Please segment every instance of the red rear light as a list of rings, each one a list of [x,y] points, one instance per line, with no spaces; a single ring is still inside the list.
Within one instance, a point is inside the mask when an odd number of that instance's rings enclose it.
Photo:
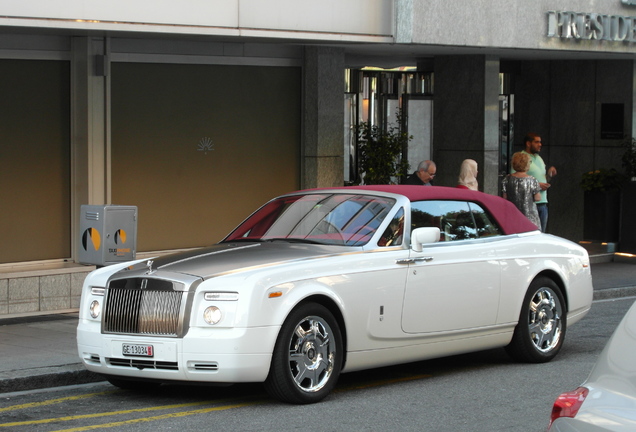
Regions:
[[[558,418],[563,417],[575,417],[586,398],[589,392],[588,388],[580,387],[573,391],[564,393],[559,396],[554,403],[551,416],[550,425]]]

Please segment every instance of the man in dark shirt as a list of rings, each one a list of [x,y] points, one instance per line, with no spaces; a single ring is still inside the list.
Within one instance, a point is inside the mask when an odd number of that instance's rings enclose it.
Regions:
[[[431,181],[436,175],[436,164],[430,160],[426,160],[419,163],[417,171],[410,175],[403,184],[408,185],[415,185],[432,186]]]

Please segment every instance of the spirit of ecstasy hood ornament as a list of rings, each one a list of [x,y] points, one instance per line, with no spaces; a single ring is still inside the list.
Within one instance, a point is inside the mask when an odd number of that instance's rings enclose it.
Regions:
[[[154,261],[152,260],[148,260],[146,263],[147,269],[146,274],[151,274],[155,271],[152,268]]]

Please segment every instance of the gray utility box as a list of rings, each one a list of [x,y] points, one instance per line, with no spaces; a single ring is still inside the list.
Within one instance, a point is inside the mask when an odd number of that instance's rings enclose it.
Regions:
[[[78,257],[81,264],[88,264],[102,266],[134,260],[136,255],[137,229],[137,206],[103,205],[81,205],[80,234],[80,244]]]

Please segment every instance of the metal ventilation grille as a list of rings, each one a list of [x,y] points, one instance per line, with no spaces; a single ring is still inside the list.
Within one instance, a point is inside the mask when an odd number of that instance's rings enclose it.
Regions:
[[[147,360],[132,359],[112,358],[106,358],[106,362],[112,366],[125,367],[132,368],[136,368],[140,370],[145,369],[168,370],[178,370],[178,362],[171,362]]]
[[[164,336],[177,336],[179,331],[181,303],[185,293],[171,290],[140,289],[135,286],[140,279],[126,281],[126,287],[113,287],[113,283],[109,286],[103,321],[103,329],[104,333],[138,334]],[[147,280],[143,286],[151,285]]]
[[[192,365],[192,369],[199,371],[218,371],[219,367],[218,368],[218,363],[214,362],[212,363],[196,363]]]

